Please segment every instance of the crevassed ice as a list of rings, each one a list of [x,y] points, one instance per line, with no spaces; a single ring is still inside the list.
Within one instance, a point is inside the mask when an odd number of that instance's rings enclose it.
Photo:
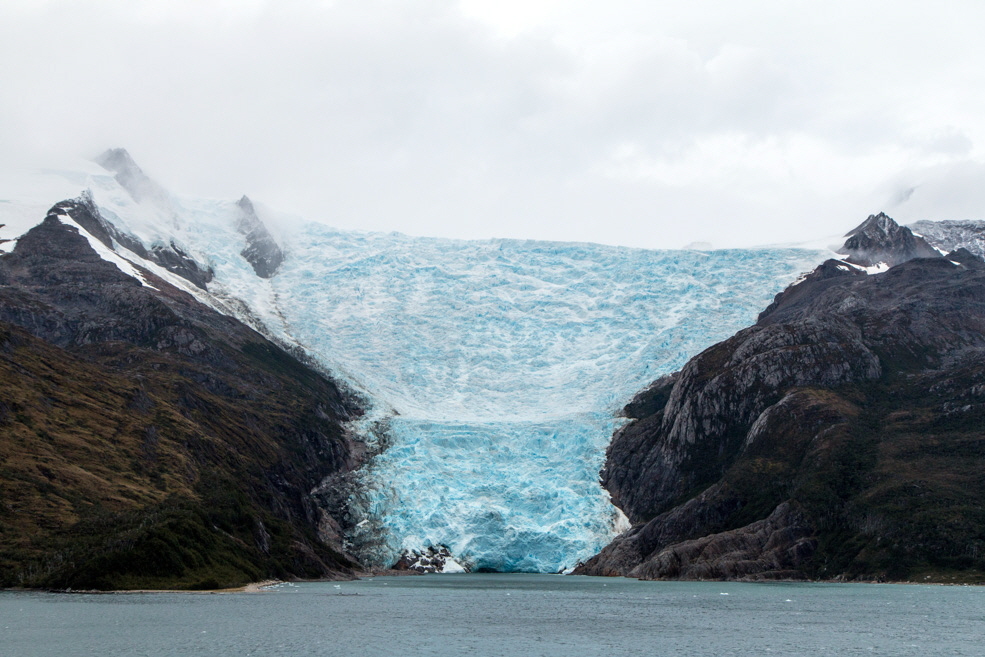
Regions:
[[[613,410],[656,375],[683,364],[698,348],[749,323],[782,287],[817,260],[817,253],[794,250],[746,250],[709,252],[653,251],[595,245],[500,240],[471,242],[337,231],[311,224],[291,240],[288,260],[272,282],[277,304],[294,336],[349,372],[406,418],[459,421],[535,420],[569,414]]]
[[[351,504],[364,521],[350,536],[354,549],[371,564],[392,564],[403,550],[442,544],[473,567],[513,571],[557,572],[593,555],[612,538],[618,513],[597,481],[606,446],[620,421],[614,415],[633,394],[661,374],[676,370],[699,350],[749,324],[777,291],[822,257],[817,252],[766,249],[709,252],[655,251],[590,245],[502,240],[469,242],[342,232],[311,224],[289,242],[290,256],[272,282],[275,304],[294,337],[345,371],[393,409],[386,431],[389,447],[363,471],[363,486]]]
[[[596,480],[606,442],[617,424],[611,414],[583,414],[564,417],[546,417],[539,421],[439,421],[396,419],[391,425],[392,446],[374,461],[364,474],[367,484],[356,499],[367,522],[355,529],[350,538],[370,560],[383,564],[391,563],[400,550],[443,544],[471,566],[502,571],[557,572],[591,556],[601,547],[600,541],[612,535],[615,510]]]
[[[457,558],[475,568],[551,572],[567,569],[598,551],[614,536],[618,513],[597,480],[607,444],[620,422],[615,413],[633,394],[660,375],[679,368],[698,351],[750,324],[777,291],[825,257],[822,252],[792,249],[709,251],[656,251],[595,245],[504,240],[460,241],[338,231],[313,222],[279,235],[288,256],[272,280],[259,280],[239,253],[246,244],[234,228],[235,209],[231,203],[182,199],[166,211],[141,209],[117,191],[111,178],[93,182],[96,198],[109,217],[150,243],[175,239],[181,248],[214,267],[216,278],[209,288],[231,300],[238,299],[278,337],[301,344],[337,374],[369,395],[376,405],[361,429],[380,433],[388,447],[361,471],[362,486],[349,503],[358,523],[349,538],[353,550],[369,564],[387,566],[405,550],[446,544]]]

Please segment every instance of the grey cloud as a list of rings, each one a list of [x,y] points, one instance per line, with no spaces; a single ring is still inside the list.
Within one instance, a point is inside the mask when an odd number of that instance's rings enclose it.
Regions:
[[[911,193],[904,198],[895,211],[901,221],[912,222],[923,219],[940,220],[951,219],[958,220],[985,220],[985,163],[968,159],[906,172],[900,179],[918,181],[910,189]]]
[[[717,244],[748,244],[839,232],[899,189],[923,183],[899,178],[945,161],[976,161],[985,127],[985,84],[969,62],[981,60],[982,46],[968,39],[978,10],[964,5],[965,21],[957,21],[919,15],[908,5],[878,2],[854,3],[839,22],[839,6],[764,1],[745,3],[586,3],[562,22],[508,37],[462,14],[452,0],[405,2],[362,1],[221,3],[189,2],[178,12],[171,3],[97,1],[36,3],[14,1],[0,9],[0,159],[13,162],[40,151],[93,155],[110,146],[126,146],[146,171],[177,192],[234,199],[245,193],[269,206],[347,227],[466,237],[507,236],[588,240],[656,247],[707,239]],[[624,146],[637,149],[643,173],[613,173],[605,163]],[[931,211],[921,186],[906,206]],[[684,175],[649,177],[648,170],[690,167]],[[704,153],[721,142],[749,153]],[[910,54],[901,45],[920,34],[921,50]],[[955,185],[974,185],[974,175],[961,175]],[[970,204],[976,196],[957,190]]]

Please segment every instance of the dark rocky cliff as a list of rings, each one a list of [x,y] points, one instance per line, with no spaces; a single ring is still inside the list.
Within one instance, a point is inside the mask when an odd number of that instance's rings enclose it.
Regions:
[[[602,481],[634,526],[577,571],[581,573],[659,578],[758,578],[985,579],[985,362],[985,264],[966,251],[943,257],[915,258],[925,251],[880,217],[871,217],[852,237],[876,229],[889,238],[880,243],[849,241],[845,248],[853,262],[900,262],[883,274],[869,275],[845,262],[829,261],[777,297],[755,325],[697,355],[678,373],[657,382],[626,406],[632,422],[616,434],[607,455]]]
[[[78,230],[58,218],[69,215],[100,239],[98,219],[82,200],[56,204],[44,222],[22,236],[12,254],[0,256],[0,586],[47,586],[61,588],[211,588],[270,577],[350,577],[358,564],[344,552],[338,532],[342,508],[320,508],[310,492],[333,476],[341,478],[361,460],[361,446],[350,438],[343,425],[361,412],[352,399],[329,379],[236,320],[217,313],[145,270],[146,285],[98,256]]]

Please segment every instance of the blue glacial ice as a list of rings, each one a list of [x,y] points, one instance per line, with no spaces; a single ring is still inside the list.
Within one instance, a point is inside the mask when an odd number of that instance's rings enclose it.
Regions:
[[[371,413],[353,429],[386,448],[360,472],[362,486],[349,502],[358,523],[348,536],[351,547],[367,564],[387,566],[405,551],[443,545],[470,567],[510,571],[559,572],[594,554],[616,534],[621,516],[597,480],[606,446],[622,421],[616,414],[634,393],[662,374],[678,369],[700,350],[750,324],[778,291],[826,256],[822,251],[791,249],[657,251],[586,244],[502,240],[460,241],[340,231],[315,223],[299,223],[277,234],[288,255],[273,279],[260,280],[241,256],[243,237],[236,232],[233,203],[172,198],[167,209],[138,207],[106,175],[88,180],[105,215],[151,244],[171,240],[216,271],[210,287],[225,310],[260,320],[275,337],[301,346],[372,402]]]
[[[275,304],[290,335],[387,407],[381,432],[388,447],[364,469],[362,490],[350,502],[361,522],[349,536],[353,549],[371,564],[390,565],[403,551],[443,544],[471,567],[511,571],[557,572],[593,555],[615,535],[620,516],[597,480],[607,444],[621,421],[615,414],[634,393],[660,375],[678,369],[695,353],[752,322],[775,293],[823,257],[815,251],[769,249],[701,252],[644,250],[593,245],[500,240],[469,242],[335,231],[313,223],[291,238],[289,259],[271,282]]]

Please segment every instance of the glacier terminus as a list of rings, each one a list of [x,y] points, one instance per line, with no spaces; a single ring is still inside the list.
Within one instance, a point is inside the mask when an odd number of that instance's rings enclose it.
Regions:
[[[615,535],[620,515],[597,479],[622,404],[655,377],[680,368],[691,355],[749,322],[772,297],[818,257],[817,253],[794,250],[718,251],[648,251],[595,245],[507,241],[467,242],[333,231],[319,224],[309,224],[291,239],[283,270],[270,281],[284,331],[363,387],[385,410],[376,426],[387,448],[369,463],[351,506],[360,519],[349,537],[357,553],[372,564],[391,564],[403,551],[443,545],[472,568],[506,571],[557,572],[593,555]]]

